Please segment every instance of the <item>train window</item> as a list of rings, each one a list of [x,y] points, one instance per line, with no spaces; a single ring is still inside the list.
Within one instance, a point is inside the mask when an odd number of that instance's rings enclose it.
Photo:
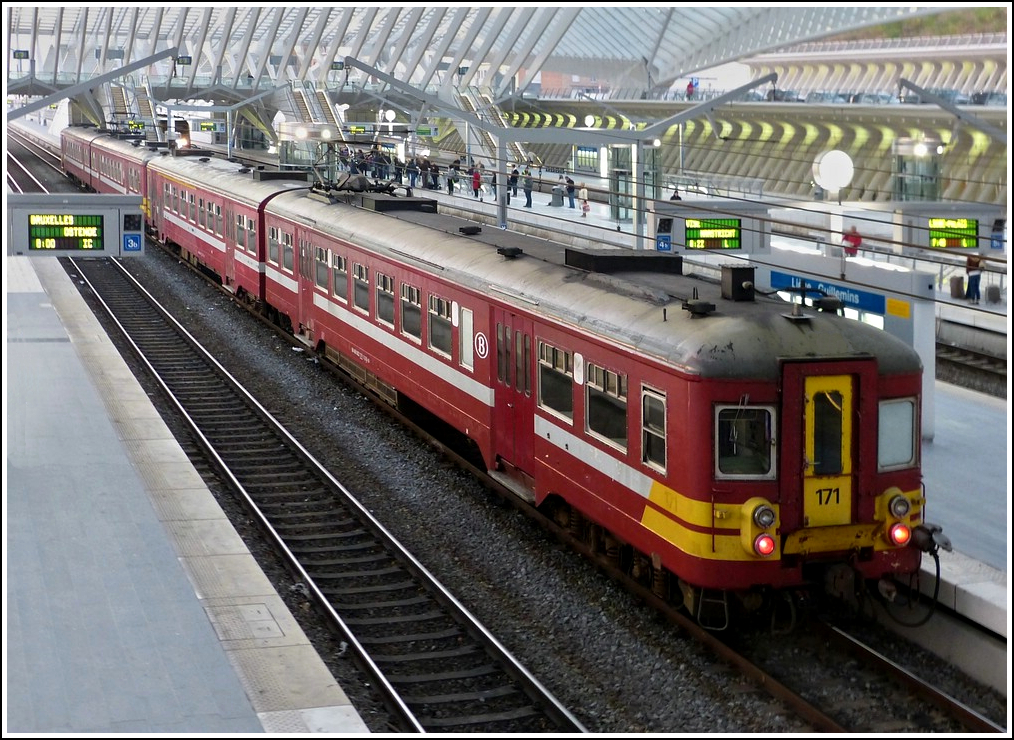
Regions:
[[[547,343],[539,341],[539,406],[560,415],[569,420],[573,421],[573,358],[572,353],[559,349]]]
[[[353,268],[353,302],[354,306],[364,312],[369,313],[369,276],[368,267],[359,263],[354,263]]]
[[[197,219],[196,198],[194,194],[190,192],[189,197],[189,221],[196,223]]]
[[[329,266],[328,261],[328,254],[326,249],[321,247],[315,247],[315,281],[316,285],[326,291],[328,287]]]
[[[523,391],[523,382],[525,374],[525,363],[528,358],[524,351],[524,341],[525,335],[519,331],[515,331],[515,387],[518,392]]]
[[[268,261],[278,265],[279,262],[279,231],[277,227],[269,227],[268,242]]]
[[[716,442],[715,447],[716,477],[723,478],[747,477],[752,478],[775,478],[774,454],[775,450],[774,410],[768,407],[738,406],[720,406],[716,408]]]
[[[421,294],[419,288],[403,283],[401,287],[401,329],[402,333],[411,337],[417,341],[421,341]]]
[[[348,283],[347,258],[340,255],[332,255],[332,294],[343,301],[347,302],[348,298]]]
[[[303,239],[298,239],[299,261],[299,276],[307,281],[311,280],[312,274],[312,268],[310,263],[314,256],[310,243]]]
[[[524,394],[530,398],[532,390],[532,376],[531,369],[532,365],[531,358],[531,336],[525,333],[524,344],[524,352],[525,356],[524,365]]]
[[[214,233],[218,236],[223,236],[223,221],[222,208],[220,204],[214,204],[213,208],[215,216],[215,222]]]
[[[198,202],[198,224],[202,227],[206,227],[206,216],[205,203],[203,198],[200,198]]]
[[[256,233],[256,224],[253,219],[247,218],[247,240],[246,247],[248,252],[256,253],[257,236]]]
[[[624,450],[627,448],[627,380],[625,376],[589,363],[587,367],[586,398],[586,431],[601,437]]]
[[[393,328],[395,315],[394,302],[394,277],[378,272],[376,274],[376,315],[379,322],[386,324]]]
[[[502,381],[509,388],[512,383],[512,377],[513,363],[512,359],[513,349],[513,333],[510,327],[505,325],[503,329],[503,337],[502,344],[500,348],[500,355],[502,359],[503,369]]]
[[[246,241],[246,234],[245,229],[246,217],[243,215],[236,215],[236,243],[245,249]],[[200,222],[203,226],[204,213],[202,200],[202,206],[200,212]]]
[[[642,406],[642,462],[665,472],[666,464],[666,398],[664,393],[647,388],[642,388],[641,396]]]
[[[436,296],[431,295],[429,299],[428,332],[429,347],[449,357],[452,351],[452,337],[451,308],[450,301]]]
[[[282,235],[282,267],[292,272],[294,263],[293,246],[293,238],[291,234],[283,232]]]
[[[464,367],[472,370],[474,361],[473,356],[473,313],[470,309],[460,308],[459,321],[459,363]]]
[[[814,452],[813,471],[814,475],[839,475],[843,470],[842,440],[843,436],[843,402],[841,394],[836,391],[820,391],[813,397],[814,411]]]
[[[507,357],[509,353],[509,345],[510,337],[509,330],[501,324],[497,322],[496,331],[497,371],[497,377],[499,382],[506,383],[507,363]]]
[[[915,398],[883,400],[879,405],[878,446],[878,469],[883,470],[898,469],[912,467],[917,464],[917,452],[918,448],[917,405]]]

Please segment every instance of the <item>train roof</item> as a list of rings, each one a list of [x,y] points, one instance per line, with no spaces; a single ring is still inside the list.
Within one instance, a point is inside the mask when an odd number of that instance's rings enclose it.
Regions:
[[[164,151],[163,155],[150,160],[149,166],[152,170],[188,183],[199,183],[203,189],[237,198],[252,206],[258,206],[272,195],[280,191],[296,189],[308,190],[310,186],[305,172],[298,170],[278,172],[248,167],[242,164],[213,156],[174,155]]]
[[[337,194],[327,202],[305,191],[286,193],[268,204],[267,211],[316,228],[344,242],[355,244],[397,261],[408,261],[420,270],[549,320],[589,331],[609,342],[705,377],[778,379],[782,360],[877,358],[882,373],[916,372],[922,363],[914,349],[882,330],[831,313],[805,307],[800,315],[793,315],[792,306],[780,298],[754,292],[751,300],[725,299],[721,283],[698,275],[673,272],[675,257],[655,252],[630,254],[629,250],[610,250],[614,258],[589,244],[587,249],[574,249],[532,236],[485,226],[437,211],[435,200],[430,207],[417,208],[393,195],[374,193]]]
[[[71,126],[64,128],[61,132],[62,137],[76,139],[98,147],[104,150],[116,153],[127,159],[139,162],[143,162],[157,156],[157,153],[148,148],[142,136],[121,134],[117,135],[109,131],[92,127]]]

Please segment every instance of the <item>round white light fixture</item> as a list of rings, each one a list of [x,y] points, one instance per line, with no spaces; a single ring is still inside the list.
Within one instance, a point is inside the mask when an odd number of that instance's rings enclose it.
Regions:
[[[657,138],[653,140],[653,146],[657,148],[661,146],[661,140]]]
[[[836,192],[846,187],[851,183],[854,173],[854,167],[851,157],[846,153],[839,150],[830,150],[818,155],[813,164],[813,175],[816,182],[824,191]]]
[[[387,109],[384,114],[386,121],[390,123],[394,121],[396,117],[396,112],[392,109]]]
[[[595,118],[592,114],[587,114],[584,119],[585,126],[589,128],[594,126],[595,122]]]
[[[308,135],[308,130],[304,127],[298,127],[295,132],[296,138],[301,139],[306,139]]]
[[[914,145],[913,152],[917,157],[925,157],[928,151],[926,144],[922,142],[919,142]]]
[[[328,128],[323,128],[320,133],[321,139],[326,140],[330,140],[332,137],[332,131]]]

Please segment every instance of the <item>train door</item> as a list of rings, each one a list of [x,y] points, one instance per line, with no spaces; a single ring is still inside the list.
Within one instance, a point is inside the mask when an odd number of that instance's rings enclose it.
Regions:
[[[298,257],[297,274],[298,308],[298,315],[293,323],[295,332],[301,333],[305,331],[309,334],[312,329],[312,314],[314,291],[314,248],[305,232],[297,232]]]
[[[225,251],[223,261],[223,278],[224,286],[230,290],[235,291],[236,280],[235,275],[235,267],[236,251],[238,247],[237,242],[245,232],[239,231],[236,215],[232,207],[228,206],[224,209],[225,229]],[[200,218],[203,222],[205,208],[203,196],[199,203]]]
[[[508,310],[494,309],[494,315],[497,370],[495,388],[495,427],[494,432],[497,452],[506,463],[529,475],[533,475],[534,413],[533,363],[534,348],[532,322],[521,317]]]
[[[791,480],[800,475],[800,523],[804,528],[852,524],[854,513],[854,493],[857,469],[856,461],[860,445],[856,421],[858,408],[857,395],[861,375],[852,372],[837,374],[813,374],[813,366],[789,364],[787,368],[783,411],[787,419],[801,419],[802,423],[797,435],[789,433],[788,438],[796,437],[793,443],[783,437],[800,455],[794,462],[792,453],[785,455],[786,472],[799,471],[786,479]]]

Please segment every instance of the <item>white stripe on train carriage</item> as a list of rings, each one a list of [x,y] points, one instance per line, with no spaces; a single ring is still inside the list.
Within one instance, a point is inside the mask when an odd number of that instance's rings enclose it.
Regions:
[[[214,235],[208,233],[200,229],[195,225],[184,220],[174,213],[163,210],[163,218],[167,221],[186,231],[217,251],[224,253],[226,248],[224,240]]]
[[[626,464],[609,453],[594,446],[551,418],[544,417],[537,413],[535,417],[535,434],[547,441],[563,453],[573,458],[584,466],[618,482],[623,487],[630,490],[647,499],[655,482],[650,476]]]
[[[432,375],[461,390],[477,401],[491,408],[494,404],[494,391],[465,372],[449,366],[433,357],[409,340],[392,334],[373,323],[368,319],[334,302],[314,291],[313,297],[314,305],[322,309],[371,339],[390,348],[414,366],[419,366]]]

